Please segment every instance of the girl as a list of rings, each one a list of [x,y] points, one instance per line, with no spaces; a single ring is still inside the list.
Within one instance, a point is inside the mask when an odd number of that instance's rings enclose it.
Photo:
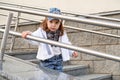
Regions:
[[[71,60],[70,59],[70,55],[74,57],[77,57],[78,55],[78,53],[71,50],[69,50],[64,48],[56,47],[58,46],[50,45],[45,43],[41,43],[34,41],[30,41],[30,43],[38,45],[38,48],[37,57],[40,61],[40,65],[44,67],[45,67],[56,70],[61,71],[62,71],[63,65],[63,61]],[[46,17],[44,21],[42,23],[41,27],[39,29],[32,33],[33,32],[27,31],[22,32],[22,37],[25,38],[26,38],[27,35],[30,35],[38,37],[47,39],[61,42],[62,43],[71,44],[68,39],[67,35],[63,28],[62,21],[61,19],[49,17]],[[61,15],[61,11],[57,8],[50,8],[49,14],[50,13],[57,14]]]

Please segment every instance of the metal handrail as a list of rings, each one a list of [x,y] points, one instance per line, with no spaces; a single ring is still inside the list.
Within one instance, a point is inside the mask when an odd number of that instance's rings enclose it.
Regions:
[[[120,38],[120,36],[118,35],[110,34],[97,31],[89,30],[81,28],[69,26],[64,25],[65,28],[76,30],[85,32],[97,34],[107,36],[116,38]],[[37,24],[41,22],[34,22],[36,21],[28,23],[17,24],[21,26],[24,25]],[[2,27],[6,25],[1,25],[0,27]],[[13,26],[15,25],[10,25]]]
[[[9,13],[8,18],[6,23],[6,27],[4,31],[3,38],[1,42],[0,53],[0,72],[2,69],[2,64],[3,66],[2,62],[3,64],[3,59],[6,45],[7,39],[9,32],[11,21],[12,21],[13,13]]]
[[[10,6],[9,5],[17,7],[26,8],[37,10],[48,11],[47,9],[35,8],[33,7],[20,5],[16,4],[8,3],[0,2],[0,4],[6,5]]]
[[[19,17],[19,19],[25,20],[31,22],[39,22],[34,20],[28,19],[24,19],[26,18]],[[1,14],[0,15],[1,16],[7,17],[9,15]],[[13,18],[16,18],[14,15]]]
[[[90,20],[92,19],[81,18],[73,17],[60,15],[56,14],[48,13],[41,12],[28,10],[16,8],[3,6],[0,6],[0,9],[9,10],[18,12],[30,14],[35,15],[43,16],[47,16],[48,18],[48,16],[62,19],[73,21],[84,23],[93,25],[104,26],[111,28],[115,28],[120,29],[120,24],[119,23],[115,23],[104,21]]]
[[[76,27],[68,26],[63,26],[66,28],[77,30],[86,32],[91,33],[98,34],[111,37],[118,38],[120,38],[120,36],[118,35],[116,35],[105,33],[97,31],[89,30]]]
[[[100,34],[107,36],[118,38],[120,38],[120,36],[118,35],[109,34],[101,32],[89,30],[78,28],[73,27],[69,26],[64,26],[67,28],[71,28],[71,29],[83,31],[91,33]]]
[[[91,14],[93,15],[106,16],[111,15],[115,15],[120,14],[120,10],[115,10],[117,11],[112,11],[100,13],[99,14],[95,13],[97,14]]]
[[[91,15],[77,14],[63,11],[62,13],[65,14],[77,16],[81,16],[87,18],[92,18],[105,20],[114,21],[120,22],[120,19],[111,18],[105,17],[95,15]],[[37,10],[48,11],[47,9],[43,9],[37,8],[26,6],[13,4],[1,2],[0,3],[3,4],[17,6],[21,6],[23,9],[23,7],[26,8],[33,9]]]
[[[120,36],[118,35],[110,34],[97,31],[89,30],[80,28],[69,26],[64,25],[65,29],[66,28],[77,30],[87,32],[97,34],[107,36],[116,38],[120,38]],[[28,21],[32,21],[36,23],[40,23],[42,21],[36,21],[30,20]],[[20,18],[20,19],[27,20],[29,19]],[[32,22],[29,23],[32,24]],[[6,16],[8,15],[3,15]],[[16,18],[15,16],[14,18]],[[4,26],[3,24],[2,26]],[[24,23],[23,24],[24,26]],[[34,24],[34,23],[33,22],[33,24]],[[19,25],[19,24],[18,23],[18,25]]]
[[[58,46],[69,49],[74,50],[88,54],[100,57],[112,60],[120,62],[120,57],[115,56],[103,53],[91,50],[85,49],[78,47],[70,45],[57,42],[45,39],[35,37],[28,35],[27,38],[33,40],[41,42],[50,44]],[[2,9],[3,9],[15,11],[26,13],[37,15],[48,16],[55,17],[63,19],[71,20],[74,21],[81,22],[81,19],[77,18],[68,17],[60,15],[53,14],[55,15],[48,13],[41,13],[43,12],[39,13],[41,12],[32,11],[21,9],[16,8],[12,8],[1,6],[0,7]],[[16,36],[21,36],[21,34],[16,32],[10,31],[9,33]],[[84,19],[86,20],[82,20],[82,23],[84,21],[88,23],[92,22],[91,23],[93,22],[88,20]],[[0,29],[3,33],[4,31],[4,29]],[[119,26],[120,25],[116,26],[119,27]]]
[[[40,42],[47,43],[53,45],[59,46],[60,47],[69,49],[81,52],[91,55],[97,56],[103,58],[104,58],[115,61],[120,62],[120,57],[115,56],[108,54],[95,51],[86,49],[80,47],[74,46],[71,45],[58,42],[46,39],[36,37],[28,35],[26,38],[29,39],[34,40]],[[21,37],[22,34],[14,31],[9,31],[9,34],[16,36]],[[4,29],[0,29],[0,32],[4,32]]]

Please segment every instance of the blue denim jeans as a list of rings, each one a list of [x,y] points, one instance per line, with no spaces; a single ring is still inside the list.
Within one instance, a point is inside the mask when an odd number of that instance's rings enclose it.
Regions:
[[[41,61],[40,65],[44,67],[50,68],[51,69],[56,70],[60,72],[62,72],[63,66],[63,61],[61,53],[60,55],[53,56],[52,58],[42,61]]]

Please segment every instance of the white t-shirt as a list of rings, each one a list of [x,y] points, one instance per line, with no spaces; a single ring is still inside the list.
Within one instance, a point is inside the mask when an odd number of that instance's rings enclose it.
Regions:
[[[52,46],[52,48],[54,55],[58,55],[61,54],[61,50],[60,47]]]

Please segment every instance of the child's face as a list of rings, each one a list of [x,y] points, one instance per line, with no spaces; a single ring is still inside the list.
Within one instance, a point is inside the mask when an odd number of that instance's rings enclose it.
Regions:
[[[60,21],[58,20],[47,20],[47,24],[48,28],[50,31],[54,31],[58,30],[58,29],[60,25]]]

